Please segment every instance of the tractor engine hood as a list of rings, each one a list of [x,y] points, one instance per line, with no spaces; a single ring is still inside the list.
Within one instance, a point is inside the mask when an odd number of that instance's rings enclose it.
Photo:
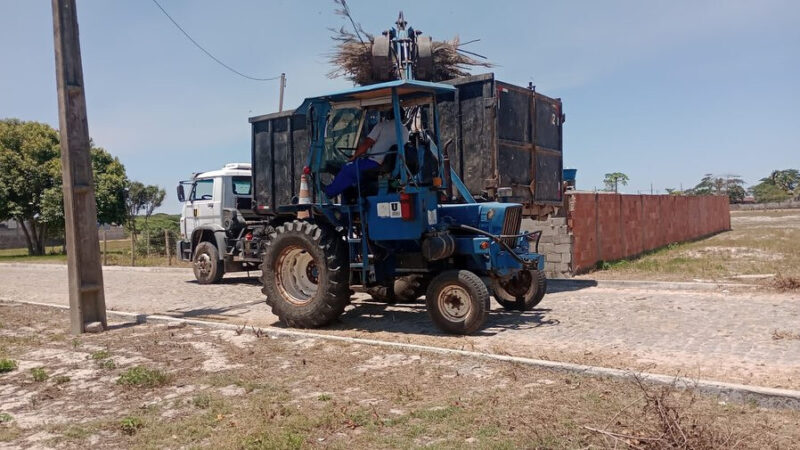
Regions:
[[[495,236],[502,235],[515,235],[519,234],[522,216],[522,205],[514,203],[485,202],[483,203],[457,204],[439,205],[439,214],[442,221],[451,225],[467,225],[490,233]]]

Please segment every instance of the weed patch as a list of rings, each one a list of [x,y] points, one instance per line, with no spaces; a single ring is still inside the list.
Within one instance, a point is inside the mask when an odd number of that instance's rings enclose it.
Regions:
[[[49,377],[49,376],[43,368],[39,367],[35,368],[31,368],[31,374],[35,382],[42,382],[46,381]]]
[[[102,350],[94,352],[90,355],[90,359],[97,360],[101,360],[106,359],[110,357],[110,352],[107,350]]]
[[[16,369],[17,365],[16,361],[3,358],[5,359],[0,359],[0,373],[4,373],[12,371]]]
[[[120,422],[120,428],[122,432],[128,435],[133,435],[145,426],[140,418],[136,417],[125,417]]]
[[[156,387],[166,385],[170,377],[159,369],[151,369],[141,366],[137,366],[127,370],[122,374],[120,376],[117,383],[123,385],[141,387]]]

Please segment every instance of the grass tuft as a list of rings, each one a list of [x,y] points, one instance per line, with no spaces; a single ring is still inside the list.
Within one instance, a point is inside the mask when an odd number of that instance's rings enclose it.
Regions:
[[[100,351],[93,352],[90,356],[91,359],[96,360],[101,360],[106,359],[110,357],[110,352],[107,350],[98,350]]]
[[[64,384],[69,382],[72,379],[68,376],[62,375],[60,375],[53,378],[54,383],[58,385]]]
[[[46,381],[49,377],[49,376],[44,369],[40,367],[36,367],[31,369],[31,373],[33,378],[35,382],[42,382]]]
[[[7,423],[12,421],[14,417],[7,413],[0,413],[0,423]]]
[[[127,370],[121,375],[117,381],[118,384],[130,386],[143,387],[156,387],[165,385],[169,380],[169,376],[159,369],[151,369],[141,366],[137,366]]]
[[[17,365],[16,361],[8,359],[2,358],[4,359],[0,359],[0,373],[4,373],[12,371],[16,369]]]
[[[140,429],[144,427],[144,423],[140,418],[136,417],[124,417],[120,422],[120,428],[125,434],[129,435],[133,435],[137,433]]]

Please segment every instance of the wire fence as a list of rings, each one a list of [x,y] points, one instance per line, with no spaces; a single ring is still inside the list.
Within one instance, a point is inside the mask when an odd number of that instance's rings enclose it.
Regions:
[[[132,233],[124,240],[111,240],[106,232],[101,232],[100,241],[100,248],[103,265],[158,266],[170,266],[180,264],[176,250],[176,244],[179,239],[179,233],[165,228],[144,229],[136,233]]]

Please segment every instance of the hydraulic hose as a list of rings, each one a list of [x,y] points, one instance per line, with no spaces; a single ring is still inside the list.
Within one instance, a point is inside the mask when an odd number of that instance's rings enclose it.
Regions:
[[[488,232],[468,225],[461,224],[459,225],[454,225],[450,226],[451,229],[460,230],[482,235],[488,237],[499,244],[508,251],[509,254],[526,268],[533,266],[533,262],[524,259],[515,253],[512,248],[499,237]]]

